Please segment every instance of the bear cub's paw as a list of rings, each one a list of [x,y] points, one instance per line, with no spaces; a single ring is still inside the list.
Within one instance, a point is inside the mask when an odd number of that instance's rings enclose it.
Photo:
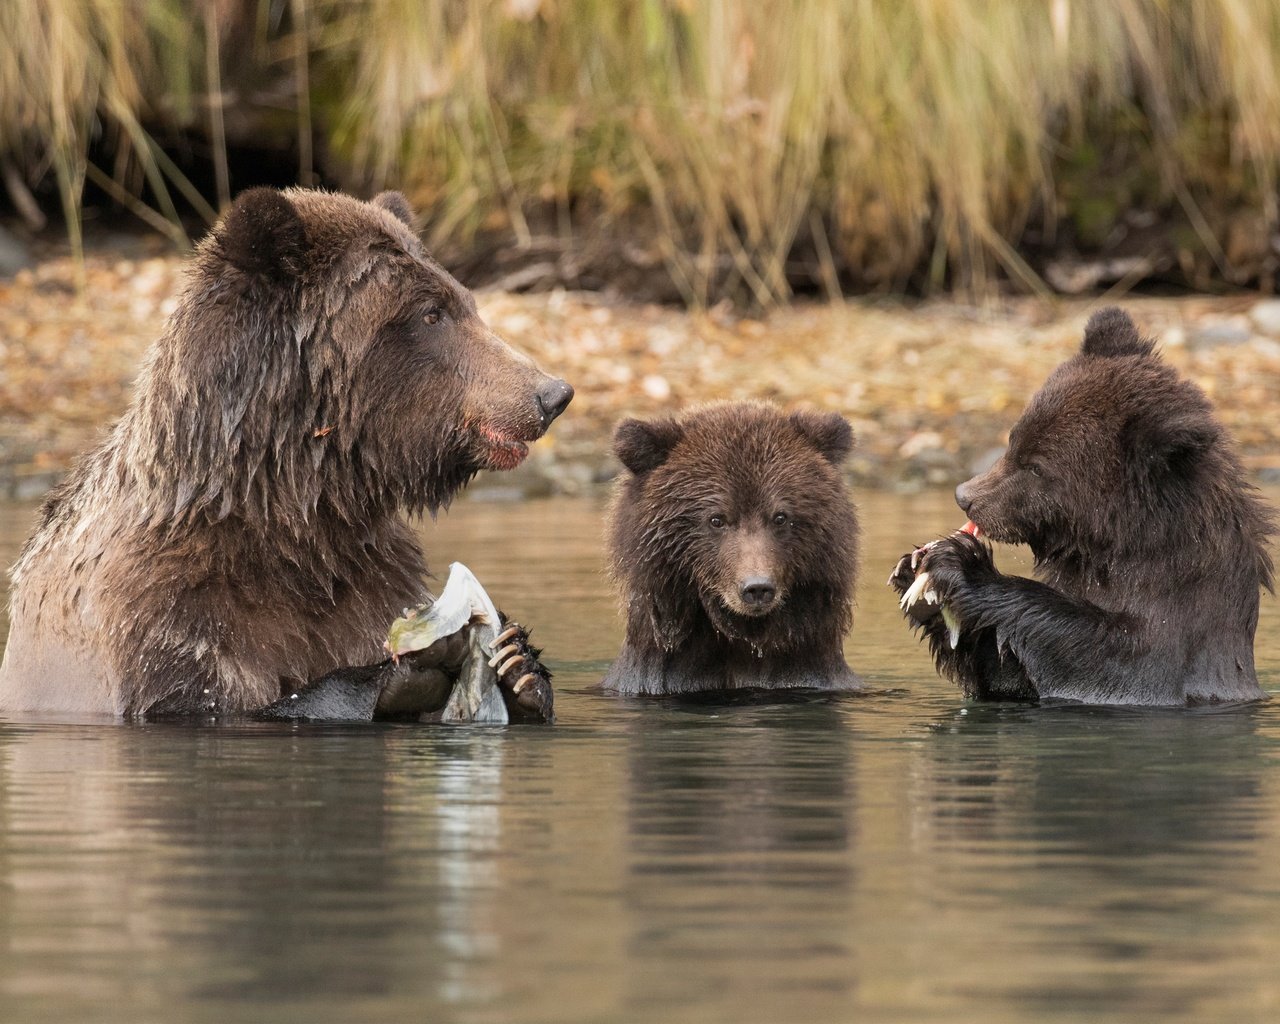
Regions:
[[[989,544],[967,533],[957,532],[928,545],[919,559],[919,574],[928,573],[928,591],[936,595],[937,603],[962,606],[967,595],[991,581],[998,575]]]
[[[908,600],[907,595],[917,583],[918,576],[925,556],[937,541],[922,545],[918,545],[900,559],[889,578],[888,584],[897,594],[904,612],[915,625],[922,625],[936,618],[940,613],[940,605],[923,599],[923,595],[916,593]]]
[[[913,626],[933,635],[945,629],[947,645],[953,650],[959,645],[965,609],[976,589],[994,580],[997,574],[989,544],[967,529],[916,548],[902,557],[887,582],[898,593],[900,606]]]
[[[491,643],[493,654],[489,664],[497,670],[498,685],[506,705],[509,717],[513,720],[536,720],[550,723],[554,721],[554,694],[551,684],[551,674],[540,661],[541,649],[531,646],[528,631],[518,623],[504,619],[503,629]]]

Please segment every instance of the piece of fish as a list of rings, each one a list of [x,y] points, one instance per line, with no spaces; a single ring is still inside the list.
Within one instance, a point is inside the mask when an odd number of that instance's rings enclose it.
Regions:
[[[501,626],[500,616],[490,597],[471,571],[463,563],[451,563],[445,587],[435,601],[412,610],[392,623],[384,646],[393,659],[428,648],[446,638],[467,629],[467,649],[458,678],[441,715],[442,722],[506,724],[509,720],[504,700],[498,686],[498,670],[490,661],[490,653]]]

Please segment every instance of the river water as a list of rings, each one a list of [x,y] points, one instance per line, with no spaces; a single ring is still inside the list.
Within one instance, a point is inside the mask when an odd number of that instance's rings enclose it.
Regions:
[[[907,632],[884,581],[899,552],[962,521],[948,495],[861,495],[865,565],[848,659],[875,689],[855,697],[734,705],[628,702],[590,692],[618,647],[622,624],[602,572],[601,503],[559,499],[510,505],[465,501],[424,531],[435,569],[466,561],[507,611],[532,626],[556,675],[560,724],[552,728],[0,723],[0,1020],[19,1022],[442,1021],[477,1022],[1012,1022],[1277,1021],[1280,1013],[1280,703],[1223,710],[1153,711],[967,705]],[[1265,687],[1280,692],[1280,607],[1265,600],[1257,656]],[[12,562],[33,510],[0,506],[0,559]],[[1027,569],[1015,553],[1001,552],[1003,567]]]

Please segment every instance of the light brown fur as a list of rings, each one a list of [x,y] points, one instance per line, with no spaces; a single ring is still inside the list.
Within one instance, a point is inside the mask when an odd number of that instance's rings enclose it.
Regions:
[[[439,509],[480,468],[510,468],[567,402],[572,389],[549,378],[484,327],[469,293],[426,255],[404,220],[403,198],[393,194],[370,203],[322,192],[253,190],[197,249],[178,308],[139,376],[131,406],[106,439],[47,500],[38,525],[12,572],[11,631],[0,676],[0,710],[120,714],[239,711],[269,702],[283,691],[335,667],[377,661],[386,625],[402,608],[424,598],[424,556],[398,512]]]

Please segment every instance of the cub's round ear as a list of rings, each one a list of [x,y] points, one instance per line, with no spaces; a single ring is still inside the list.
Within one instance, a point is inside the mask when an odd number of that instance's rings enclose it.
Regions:
[[[684,437],[684,429],[673,419],[643,421],[636,419],[625,419],[618,424],[614,432],[613,451],[623,465],[635,475],[641,475],[658,467],[666,461],[674,447]]]
[[[834,465],[839,465],[848,456],[854,445],[853,429],[839,413],[824,413],[803,411],[790,414],[790,421],[805,440],[809,443],[825,458]]]
[[[306,231],[294,206],[280,191],[266,187],[257,187],[241,193],[216,230],[216,236],[223,254],[228,261],[247,274],[280,277],[292,276],[302,269],[307,248]]]
[[[1147,425],[1145,437],[1140,435],[1132,441],[1147,450],[1154,465],[1174,473],[1185,473],[1218,443],[1222,429],[1208,416],[1187,415]]]
[[[1141,337],[1135,324],[1128,314],[1118,307],[1106,307],[1094,313],[1087,322],[1081,350],[1084,354],[1107,357],[1139,355],[1149,355],[1153,352],[1155,343],[1153,339],[1145,339]]]
[[[371,203],[388,211],[407,226],[413,228],[414,213],[410,204],[404,194],[398,191],[385,191],[372,198]]]

